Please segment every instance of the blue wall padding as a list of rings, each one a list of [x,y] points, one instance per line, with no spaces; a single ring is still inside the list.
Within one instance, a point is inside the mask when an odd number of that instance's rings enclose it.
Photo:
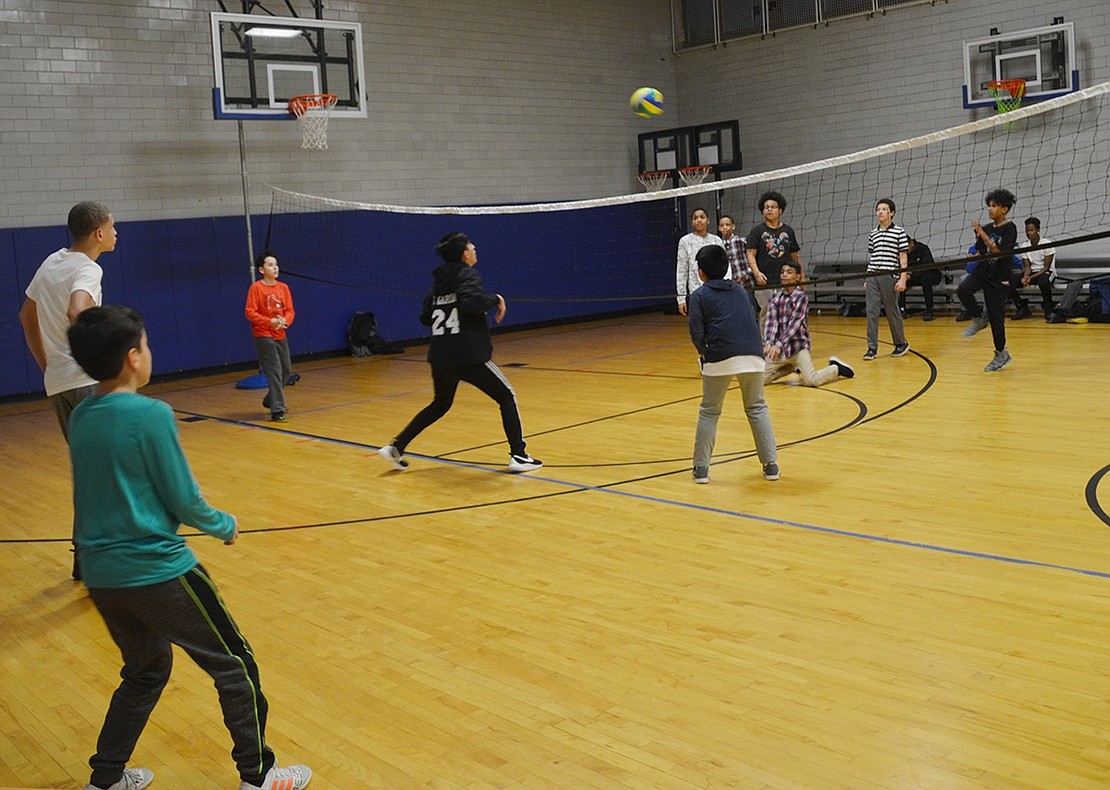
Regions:
[[[503,326],[579,318],[667,303],[674,290],[674,207],[670,200],[575,211],[456,216],[357,211],[292,213],[253,217],[252,231],[256,253],[268,246],[277,253],[283,279],[292,290],[298,317],[289,334],[293,356],[345,349],[347,323],[358,310],[376,313],[380,335],[392,341],[426,338],[427,330],[417,321],[422,298],[431,285],[435,242],[449,231],[464,230],[476,244],[485,288],[503,294],[509,306]],[[155,375],[245,363],[255,359],[250,331],[243,312],[250,271],[242,216],[116,223],[120,238],[115,252],[102,255],[104,303],[127,304],[144,314],[153,351]],[[0,371],[0,397],[42,391],[41,375],[25,344],[17,316],[27,285],[45,256],[69,243],[64,226],[0,230]]]

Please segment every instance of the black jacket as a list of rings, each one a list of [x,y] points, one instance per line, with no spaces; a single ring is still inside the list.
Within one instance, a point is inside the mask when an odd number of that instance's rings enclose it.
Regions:
[[[492,353],[492,344],[487,318],[488,311],[498,305],[498,295],[484,292],[481,278],[477,271],[460,261],[440,265],[433,271],[434,283],[432,290],[425,298],[420,318],[421,324],[431,327],[432,335],[427,358],[432,365],[453,368],[481,365],[490,360]]]

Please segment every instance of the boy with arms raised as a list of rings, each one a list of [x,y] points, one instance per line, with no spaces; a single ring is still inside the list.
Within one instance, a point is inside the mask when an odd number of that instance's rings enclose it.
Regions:
[[[765,479],[778,480],[780,475],[777,463],[777,447],[763,391],[764,361],[762,343],[748,293],[729,278],[729,262],[724,248],[713,245],[701,249],[696,256],[699,279],[705,284],[690,295],[688,301],[690,337],[699,354],[702,371],[703,395],[696,432],[693,463],[693,480],[701,485],[709,482],[709,468],[715,443],[717,424],[726,392],[734,377],[739,383],[745,410]]]
[[[993,358],[983,369],[987,372],[995,372],[1008,364],[1012,358],[1006,347],[1005,308],[1011,285],[1013,252],[1017,243],[1017,228],[1007,217],[1016,200],[1013,193],[1005,189],[995,189],[986,194],[985,201],[991,222],[983,226],[976,218],[970,222],[976,237],[975,246],[978,255],[994,254],[998,256],[977,262],[973,269],[958,287],[957,293],[964,308],[973,315],[972,323],[963,333],[965,337],[972,337],[990,323],[995,351]],[[975,300],[974,292],[982,289],[986,306],[985,315]]]
[[[152,359],[141,315],[128,307],[110,306],[85,309],[67,332],[74,360],[99,384],[97,393],[80,402],[70,420],[70,445],[74,483],[75,542],[88,592],[123,657],[122,681],[112,697],[90,764],[93,773],[84,790],[142,790],[154,780],[150,770],[125,767],[171,673],[173,644],[182,648],[215,682],[241,781],[240,790],[301,790],[310,780],[312,771],[302,764],[280,768],[264,739],[268,705],[259,684],[259,675],[253,652],[227,610],[211,578],[176,530],[185,523],[232,545],[239,535],[235,517],[211,507],[202,497],[179,443],[175,418],[169,405],[136,393],[150,380]]]

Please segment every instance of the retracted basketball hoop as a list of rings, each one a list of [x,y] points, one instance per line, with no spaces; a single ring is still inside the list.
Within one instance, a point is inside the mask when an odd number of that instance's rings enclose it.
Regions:
[[[1025,79],[1007,79],[987,82],[986,86],[995,100],[998,114],[1010,112],[1019,108],[1025,94],[1026,84]],[[1012,121],[1004,124],[1004,129],[1008,131],[1013,125]]]
[[[641,172],[638,177],[639,180],[646,192],[652,192],[661,191],[671,179],[671,171],[667,170],[655,171]]]
[[[685,187],[704,183],[715,171],[711,165],[698,165],[679,169],[678,174],[680,179]]]
[[[308,94],[292,98],[289,103],[289,110],[296,116],[302,132],[302,148],[322,150],[327,149],[327,124],[333,108],[337,102],[337,96],[333,94]]]

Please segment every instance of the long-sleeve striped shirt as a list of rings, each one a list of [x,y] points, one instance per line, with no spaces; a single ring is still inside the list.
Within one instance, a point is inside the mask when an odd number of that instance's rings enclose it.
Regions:
[[[788,293],[784,290],[774,290],[768,302],[765,329],[765,340],[767,344],[781,348],[781,359],[787,359],[794,356],[802,350],[812,348],[808,327],[808,295],[800,288],[796,287]]]

